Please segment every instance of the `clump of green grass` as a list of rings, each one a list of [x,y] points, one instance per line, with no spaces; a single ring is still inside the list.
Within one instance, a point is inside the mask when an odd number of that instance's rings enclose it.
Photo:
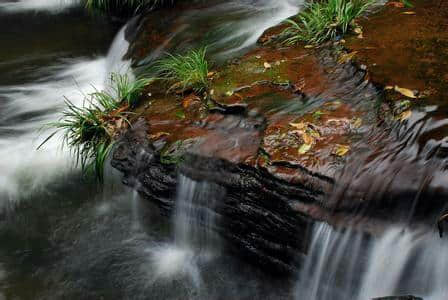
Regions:
[[[367,10],[375,1],[373,0],[326,0],[317,2],[310,2],[306,7],[304,11],[294,18],[286,21],[290,26],[282,33],[285,44],[291,45],[303,42],[314,44],[318,44],[330,39],[334,39],[336,36],[345,34],[354,25],[353,21]]]
[[[143,9],[147,7],[151,7],[159,4],[163,0],[85,0],[85,5],[88,10],[92,12],[98,12],[111,14],[118,15],[131,15],[135,14],[139,12]]]
[[[152,80],[148,79],[138,79],[133,81],[126,75],[112,74],[112,92],[102,91],[97,91],[87,96],[83,107],[78,107],[68,100],[65,101],[66,107],[58,121],[47,124],[47,126],[56,130],[48,137],[44,141],[38,148],[40,148],[58,133],[62,131],[63,137],[63,146],[67,146],[72,152],[75,158],[76,165],[80,165],[84,173],[95,175],[99,182],[103,182],[104,176],[104,166],[113,146],[115,140],[119,132],[129,124],[127,117],[131,114],[126,109],[135,104],[145,86]]]
[[[158,78],[173,84],[169,90],[178,88],[185,90],[192,89],[196,92],[202,92],[208,89],[209,84],[208,80],[209,64],[206,58],[206,47],[195,50],[192,50],[183,55],[175,55],[169,54],[164,58],[161,59],[154,64],[153,69],[156,73]]]

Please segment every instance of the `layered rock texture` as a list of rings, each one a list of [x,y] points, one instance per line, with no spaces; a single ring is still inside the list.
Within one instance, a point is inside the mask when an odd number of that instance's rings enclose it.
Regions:
[[[196,180],[214,182],[226,188],[226,199],[216,207],[216,212],[220,217],[216,230],[227,240],[230,247],[254,262],[282,273],[294,271],[299,253],[306,254],[309,224],[318,219],[335,224],[359,223],[366,229],[376,220],[391,222],[410,218],[429,221],[444,209],[446,202],[446,118],[447,64],[446,15],[448,8],[442,1],[436,17],[427,15],[439,3],[433,1],[417,1],[415,9],[396,8],[388,5],[359,23],[363,29],[362,36],[353,36],[341,41],[310,49],[303,46],[287,47],[275,43],[279,28],[270,29],[261,37],[259,46],[243,56],[219,67],[210,74],[210,87],[206,98],[190,93],[168,94],[159,87],[151,87],[146,98],[142,100],[132,127],[122,138],[115,151],[112,165],[124,173],[124,182],[138,190],[141,195],[159,205],[164,213],[170,214],[174,205],[178,172]],[[138,51],[148,38],[155,29],[146,24],[146,34],[139,33],[129,56],[143,61],[145,50]]]

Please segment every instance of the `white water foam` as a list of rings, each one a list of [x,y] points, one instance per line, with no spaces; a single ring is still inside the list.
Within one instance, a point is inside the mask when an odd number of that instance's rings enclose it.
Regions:
[[[41,150],[35,150],[52,131],[43,129],[44,125],[59,119],[65,107],[64,98],[68,99],[77,106],[82,106],[85,101],[85,96],[95,91],[95,89],[102,90],[107,86],[109,72],[129,72],[129,62],[122,62],[121,58],[128,47],[128,43],[124,38],[124,27],[117,36],[106,58],[67,60],[58,65],[41,69],[36,75],[42,74],[42,78],[34,83],[14,86],[0,86],[0,96],[2,108],[0,118],[0,171],[0,199],[8,201],[14,200],[20,196],[25,196],[39,188],[43,188],[54,179],[69,173],[73,162],[68,149],[61,149],[62,140],[60,135],[47,142]]]
[[[8,1],[9,0],[0,2],[0,10],[11,12],[28,11],[45,11],[58,12],[67,8],[73,7],[75,5],[79,3],[79,0],[30,0]]]
[[[448,294],[447,280],[448,276],[448,242],[439,238],[437,233],[420,230],[407,230],[397,227],[392,227],[378,237],[368,237],[361,233],[348,229],[342,233],[325,224],[319,224],[315,226],[309,253],[300,275],[300,279],[296,291],[296,299],[329,300],[362,300],[395,295],[407,295],[411,294],[422,297],[426,300],[445,300]]]

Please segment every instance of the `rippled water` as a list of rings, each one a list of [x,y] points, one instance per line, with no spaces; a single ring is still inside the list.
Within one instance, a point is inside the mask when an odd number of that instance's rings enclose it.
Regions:
[[[197,254],[189,242],[197,231],[194,224],[181,234],[181,230],[160,216],[158,211],[119,183],[119,176],[109,169],[106,187],[102,189],[80,177],[79,170],[74,168],[67,149],[60,149],[60,140],[54,139],[37,152],[37,147],[48,134],[43,125],[58,118],[63,108],[64,96],[77,105],[82,105],[84,96],[93,90],[107,87],[109,72],[129,72],[129,63],[120,61],[128,46],[125,37],[125,28],[118,29],[103,20],[88,16],[73,1],[4,1],[0,3],[0,24],[2,28],[2,42],[9,46],[0,48],[0,169],[0,299],[204,299],[247,299],[251,298],[282,299],[291,298],[292,286],[275,280],[235,258],[224,253],[211,260]],[[260,27],[243,29],[250,45],[262,31]],[[182,191],[179,201],[195,200],[195,192],[185,199]],[[273,22],[270,14],[265,20],[265,27]],[[284,7],[282,2],[269,2],[273,6]],[[186,212],[188,219],[198,214]],[[276,20],[286,15],[283,9],[281,14]],[[203,222],[212,221],[204,215]]]

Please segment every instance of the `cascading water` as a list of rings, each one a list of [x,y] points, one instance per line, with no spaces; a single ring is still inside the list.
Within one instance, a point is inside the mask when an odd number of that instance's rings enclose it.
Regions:
[[[0,2],[0,10],[3,9],[11,12],[31,10],[37,11],[38,10],[52,11],[57,12],[62,10],[73,6],[79,3],[79,0],[37,0],[39,1],[33,0],[25,0],[13,1],[8,0]]]
[[[175,210],[173,216],[173,242],[168,244],[160,245],[150,250],[153,264],[156,270],[154,279],[179,276],[184,275],[188,275],[196,287],[200,287],[201,279],[199,265],[209,262],[219,253],[220,241],[215,229],[218,218],[215,209],[223,197],[225,197],[225,189],[218,185],[205,181],[199,182],[180,174],[176,199]]]
[[[204,181],[198,182],[189,178],[184,175],[179,175],[179,180],[174,218],[174,236],[175,244],[179,247],[189,249],[194,249],[199,252],[211,252],[218,249],[219,238],[214,230],[217,220],[217,216],[215,211],[216,207],[225,196],[225,189],[213,183]]]
[[[127,72],[129,68],[129,62],[120,60],[129,45],[124,38],[124,27],[117,36],[106,58],[100,57],[93,59],[64,59],[60,65],[40,69],[35,75],[39,77],[37,81],[28,84],[0,86],[0,99],[2,99],[2,113],[0,117],[0,155],[9,159],[0,161],[2,172],[0,179],[0,192],[3,200],[17,199],[44,187],[58,177],[68,172],[72,163],[70,153],[64,149],[60,148],[61,138],[55,138],[47,142],[42,150],[34,151],[50,133],[51,135],[51,130],[45,129],[45,124],[55,121],[60,117],[60,113],[64,108],[64,97],[77,106],[82,106],[87,94],[106,88],[110,72]],[[39,134],[37,139],[35,133]]]
[[[299,282],[296,288],[296,299],[331,300],[343,300],[350,299],[362,300],[393,295],[404,295],[413,294],[431,300],[443,300],[448,294],[448,287],[445,282],[448,275],[448,242],[439,238],[437,234],[420,229],[411,230],[393,226],[378,236],[372,236],[349,229],[340,232],[326,224],[315,224],[308,256],[301,272]]]

